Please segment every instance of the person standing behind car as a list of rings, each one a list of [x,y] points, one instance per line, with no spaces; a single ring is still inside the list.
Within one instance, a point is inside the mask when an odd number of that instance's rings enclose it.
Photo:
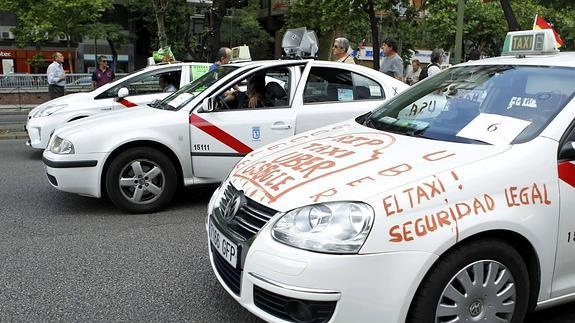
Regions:
[[[218,68],[219,66],[227,64],[230,62],[232,56],[232,52],[230,48],[224,47],[223,47],[218,50],[217,55],[218,60],[213,64],[210,66],[209,71],[212,71]]]
[[[105,84],[112,82],[115,78],[114,72],[110,69],[108,65],[108,61],[106,56],[102,55],[103,56],[99,56],[98,61],[99,66],[92,74],[92,89],[95,89]]]
[[[355,62],[353,58],[349,53],[348,55],[349,45],[349,41],[345,38],[341,37],[334,40],[334,44],[332,50],[333,55],[336,59],[336,61],[345,63],[354,64],[355,64]]]
[[[59,52],[53,53],[53,62],[48,66],[47,73],[48,88],[50,97],[52,99],[63,96],[64,94],[64,87],[66,83],[66,77],[65,72],[63,68],[64,56]]]
[[[403,61],[397,53],[397,44],[393,38],[387,37],[383,42],[381,48],[383,51],[384,56],[380,68],[380,72],[381,72],[402,81],[404,72]]]
[[[419,77],[422,70],[420,66],[420,62],[417,58],[412,61],[411,67],[408,72],[406,76],[406,83],[410,85],[412,85],[418,82],[419,81]]]
[[[442,49],[437,49],[437,48],[432,51],[432,52],[430,60],[431,60],[431,64],[428,66],[427,71],[428,76],[432,76],[440,72],[441,72],[441,67],[440,67],[443,62],[443,58],[444,52]]]

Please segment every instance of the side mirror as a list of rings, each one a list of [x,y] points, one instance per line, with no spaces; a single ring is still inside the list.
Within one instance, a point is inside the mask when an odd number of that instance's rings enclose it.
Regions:
[[[559,154],[559,159],[575,160],[575,141],[567,141],[561,148]]]
[[[214,109],[212,100],[209,98],[207,98],[202,101],[202,103],[199,112],[212,112]]]
[[[119,89],[117,94],[118,98],[124,98],[128,96],[129,94],[129,90],[125,87],[123,87]]]

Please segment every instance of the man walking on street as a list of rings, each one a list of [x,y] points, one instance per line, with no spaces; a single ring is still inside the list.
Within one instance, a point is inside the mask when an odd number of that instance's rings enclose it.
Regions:
[[[109,68],[108,63],[107,56],[101,55],[103,56],[99,56],[98,61],[99,66],[92,74],[92,89],[95,89],[103,85],[111,82],[115,79],[115,75],[113,71]]]
[[[64,95],[64,87],[66,83],[66,77],[65,72],[63,68],[64,56],[59,52],[53,53],[53,62],[48,66],[47,73],[48,88],[50,96],[50,100]]]

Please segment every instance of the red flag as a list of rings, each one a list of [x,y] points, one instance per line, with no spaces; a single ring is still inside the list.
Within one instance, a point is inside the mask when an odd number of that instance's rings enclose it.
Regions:
[[[547,21],[537,15],[536,14],[533,26],[533,30],[547,29],[551,29],[553,31],[555,38],[557,46],[557,48],[560,48],[564,43],[563,41],[559,35]]]

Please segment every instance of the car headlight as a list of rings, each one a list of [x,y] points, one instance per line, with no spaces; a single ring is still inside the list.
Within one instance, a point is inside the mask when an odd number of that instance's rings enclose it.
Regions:
[[[32,114],[32,118],[43,117],[48,116],[66,107],[68,105],[66,104],[62,104],[60,105],[48,106],[44,108],[40,109],[39,109]]]
[[[332,202],[306,206],[285,213],[273,226],[272,233],[273,238],[282,243],[295,247],[312,251],[331,253],[343,253],[348,254],[357,253],[365,241],[372,227],[374,219],[374,211],[368,204],[356,202]]]
[[[61,138],[57,136],[54,136],[51,140],[49,145],[49,149],[52,153],[57,154],[74,154],[74,148],[73,144],[69,141],[65,139]]]

